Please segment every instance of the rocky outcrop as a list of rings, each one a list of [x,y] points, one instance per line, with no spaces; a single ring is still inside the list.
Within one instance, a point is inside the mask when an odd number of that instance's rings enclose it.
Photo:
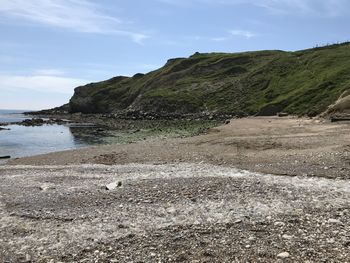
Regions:
[[[340,96],[340,97],[334,104],[330,105],[328,109],[325,114],[336,114],[336,113],[340,114],[345,113],[350,114],[350,98],[349,91],[345,92]]]

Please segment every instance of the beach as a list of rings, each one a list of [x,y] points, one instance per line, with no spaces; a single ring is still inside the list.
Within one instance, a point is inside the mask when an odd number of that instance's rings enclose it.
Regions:
[[[218,165],[232,166],[249,171],[279,175],[322,177],[348,179],[350,166],[349,158],[349,151],[350,127],[347,122],[341,122],[333,123],[324,119],[314,119],[290,117],[283,118],[275,117],[256,117],[252,118],[234,119],[228,124],[218,126],[209,130],[204,134],[182,138],[151,137],[147,140],[141,140],[135,143],[117,144],[106,145],[69,151],[60,152],[8,161],[12,165],[52,165],[103,164],[107,165],[133,163],[206,163]]]
[[[202,135],[184,138],[154,139],[133,143],[100,146],[12,160],[6,166],[0,166],[0,208],[1,218],[0,259],[6,262],[252,262],[323,262],[330,259],[334,262],[345,262],[349,256],[349,169],[348,154],[349,126],[345,123],[333,123],[321,119],[277,118],[234,119],[228,124],[219,126]]]

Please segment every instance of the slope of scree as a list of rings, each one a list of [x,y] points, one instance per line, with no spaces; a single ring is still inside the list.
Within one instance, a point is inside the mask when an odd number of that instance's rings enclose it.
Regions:
[[[147,74],[137,74],[132,77],[116,77],[106,81],[86,85],[75,89],[74,96],[70,99],[69,107],[71,112],[94,113],[139,112],[162,114],[176,114],[208,113],[227,114],[242,116],[258,114],[263,115],[273,115],[281,111],[293,114],[314,116],[324,111],[339,98],[341,94],[350,89],[350,43],[345,43],[324,47],[294,52],[272,51],[265,51],[238,53],[233,54],[221,53],[195,54],[188,58],[171,59],[161,68]]]

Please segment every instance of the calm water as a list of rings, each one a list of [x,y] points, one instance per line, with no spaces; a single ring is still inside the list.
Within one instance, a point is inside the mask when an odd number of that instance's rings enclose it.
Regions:
[[[27,117],[22,114],[23,110],[0,110],[0,123],[4,123],[4,122],[8,123],[19,122],[29,117]]]
[[[52,152],[74,149],[102,143],[103,134],[99,133],[96,133],[96,128],[92,127],[83,127],[64,125],[46,125],[35,127],[29,127],[14,125],[10,125],[5,127],[11,130],[4,130],[0,131],[0,156],[7,156],[9,155],[13,158],[23,157]],[[24,120],[25,117],[17,113],[15,115],[8,112],[6,113],[0,114],[0,122],[12,122]],[[3,164],[5,160],[0,160]]]

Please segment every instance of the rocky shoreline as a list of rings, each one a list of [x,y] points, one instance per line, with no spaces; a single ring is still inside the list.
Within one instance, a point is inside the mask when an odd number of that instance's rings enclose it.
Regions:
[[[0,126],[18,125],[23,126],[35,126],[50,125],[57,124],[61,125],[62,124],[66,124],[70,122],[69,120],[60,119],[54,118],[44,118],[46,119],[40,118],[29,118],[19,122],[15,122],[7,123],[9,122],[1,123],[0,122]],[[0,128],[1,131],[1,129],[6,130],[6,128]]]
[[[349,191],[350,159],[349,145],[350,127],[347,122],[335,123],[321,119],[275,118],[234,119],[228,124],[209,129],[207,133],[192,137],[167,139],[155,138],[128,144],[108,145],[12,160],[5,166],[0,166],[0,261],[11,262],[203,262],[346,262],[349,257],[350,231]]]

